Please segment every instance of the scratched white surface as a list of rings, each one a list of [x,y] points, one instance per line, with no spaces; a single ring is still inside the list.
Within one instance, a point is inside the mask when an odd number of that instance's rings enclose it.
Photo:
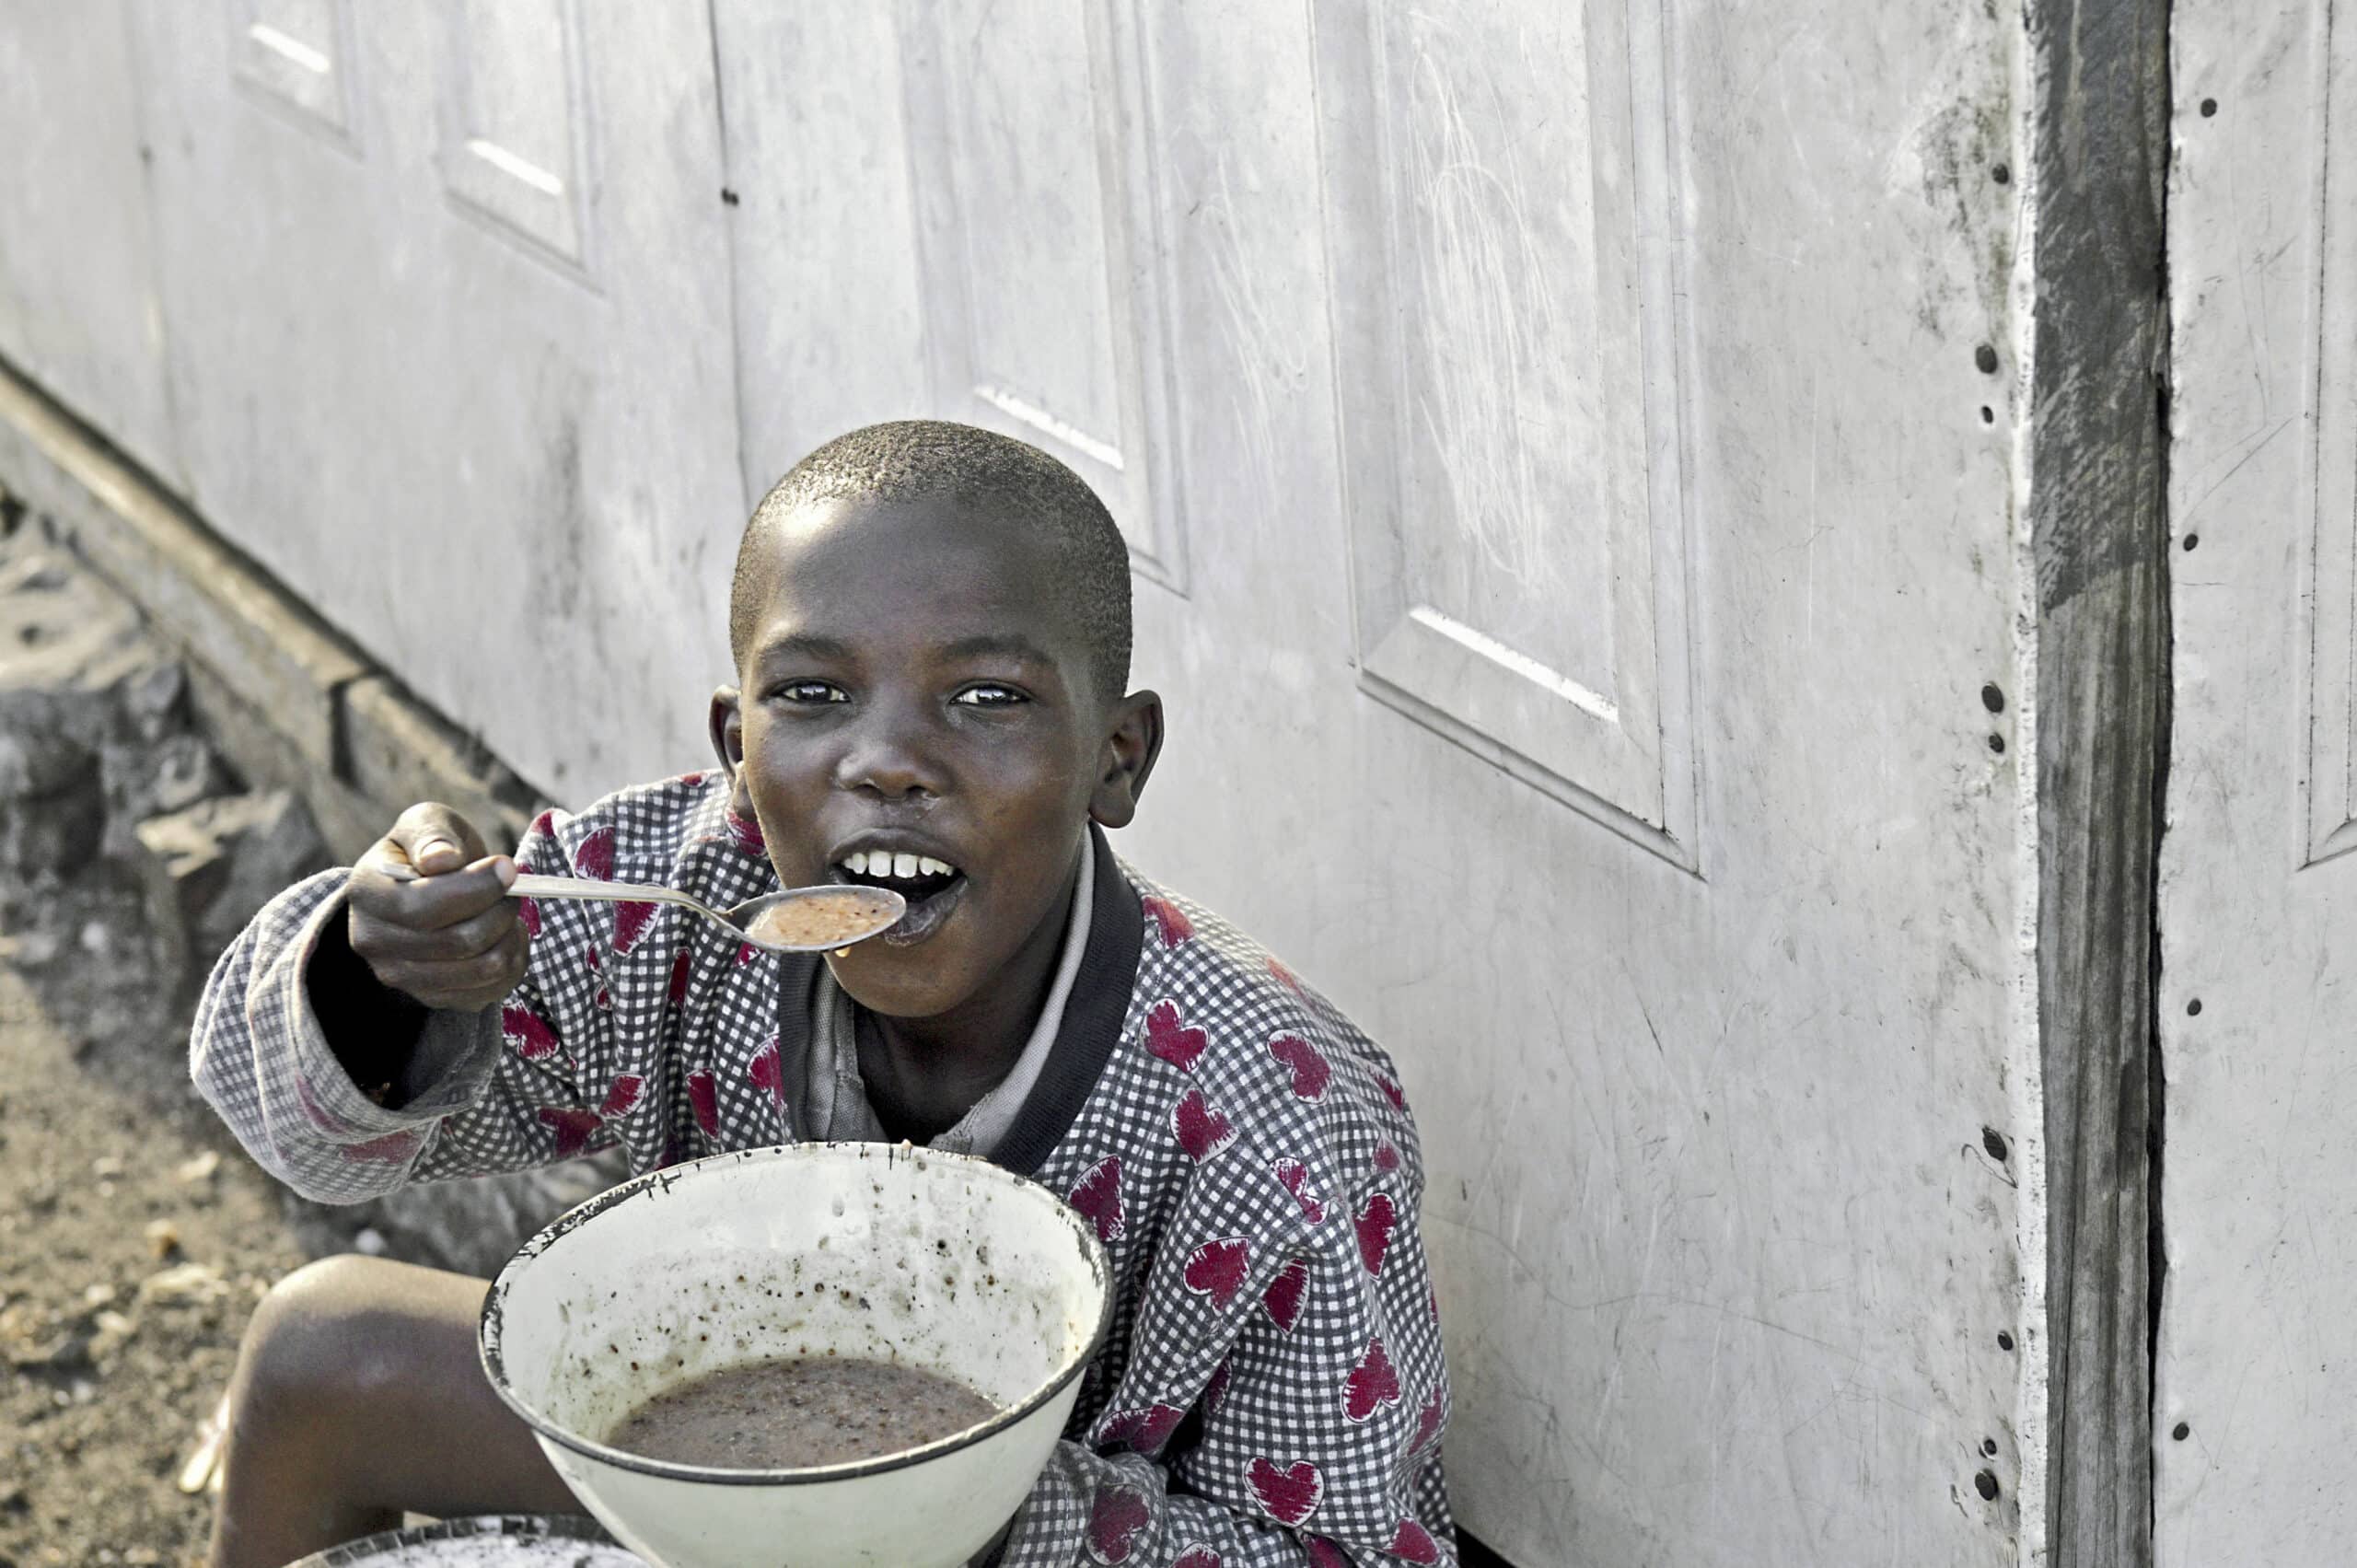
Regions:
[[[2162,897],[2162,1035],[2168,1082],[2162,1207],[2167,1269],[2156,1375],[2157,1557],[2168,1568],[2350,1562],[2357,1509],[2349,1482],[2350,1410],[2357,1403],[2357,1323],[2345,1287],[2357,1272],[2357,1185],[2348,1179],[2357,1076],[2348,1045],[2357,950],[2357,859],[2348,850],[2351,494],[2357,494],[2357,383],[2350,371],[2357,304],[2357,14],[2321,0],[2182,0],[2176,9],[2177,167],[2169,207],[2175,347],[2172,490],[2175,710]]]
[[[2013,408],[1973,349],[2013,343],[2010,161],[2014,4],[1800,0],[1770,7],[1457,0],[1381,12],[1340,1],[1090,6],[1026,0],[1012,32],[947,55],[939,14],[849,2],[659,10],[519,6],[502,27],[565,27],[574,83],[472,69],[450,25],[486,7],[354,7],[348,140],[236,90],[226,7],[144,3],[179,435],[199,505],[526,772],[567,799],[701,758],[702,699],[717,674],[727,555],[747,497],[815,441],[858,422],[920,410],[972,417],[981,379],[1146,476],[1115,499],[1141,554],[1139,677],[1170,699],[1173,743],[1125,851],[1258,931],[1388,1043],[1407,1075],[1434,1170],[1427,1211],[1458,1393],[1449,1460],[1463,1517],[1518,1563],[1616,1568],[2014,1562],[2017,1397],[2026,1349],[2016,1171],[2037,1152],[2019,1017],[2024,864]],[[580,186],[577,257],[545,202],[483,203],[450,183],[454,135]],[[1037,267],[1015,222],[968,236],[973,288],[942,282],[943,206],[1015,180],[1003,217],[1073,220]],[[1413,317],[1367,332],[1358,279],[1379,251]],[[1433,636],[1380,698],[1362,668],[1398,625]],[[1027,98],[1004,41],[1041,38],[1057,93]],[[1608,763],[1566,791],[1476,755],[1485,738],[1550,772]],[[953,146],[925,87],[948,61],[966,82]],[[2014,1140],[2010,1167],[1983,1151],[1984,1125]]]
[[[178,470],[164,372],[164,329],[141,153],[143,135],[134,41],[125,20],[126,0],[93,0],[76,6],[0,6],[0,350],[64,401],[95,413],[119,445],[169,476]]]
[[[1978,6],[1670,7],[1675,199],[1645,224],[1684,229],[1694,711],[1701,761],[1700,879],[1500,772],[1359,689],[1350,664],[1352,517],[1338,514],[1338,399],[1326,254],[1301,217],[1321,199],[1310,78],[1325,44],[1242,0],[1171,15],[1158,30],[1169,192],[1190,516],[1203,523],[1190,600],[1143,597],[1144,676],[1173,697],[1173,745],[1127,848],[1293,954],[1400,1055],[1435,1168],[1428,1212],[1459,1390],[1451,1482],[1469,1523],[1517,1562],[1554,1566],[2012,1562],[2017,1362],[1994,1338],[2019,1330],[2013,1178],[1981,1151],[1982,1126],[2026,1134],[2007,1110],[2019,924],[2014,760],[1987,745],[2018,711],[2006,385],[1973,369],[1979,342],[2007,343],[2009,206],[1987,167],[2009,157],[2008,28]],[[1541,59],[1571,58],[1549,5],[1525,15]],[[1474,35],[1515,40],[1508,7],[1476,7]],[[1504,41],[1487,75],[1527,79]],[[2007,1490],[1991,1504],[1972,1485],[1985,1463]],[[1984,681],[2009,694],[2008,719],[1982,708]]]
[[[239,75],[238,6],[146,1],[138,11],[163,280],[176,429],[196,505],[417,689],[560,798],[576,798],[704,757],[704,701],[726,670],[724,611],[728,561],[745,505],[738,477],[728,267],[710,33],[701,8],[630,10],[572,5],[350,6],[348,25],[317,38],[351,106],[349,136],[280,106]],[[345,8],[319,3],[272,12],[318,21]]]

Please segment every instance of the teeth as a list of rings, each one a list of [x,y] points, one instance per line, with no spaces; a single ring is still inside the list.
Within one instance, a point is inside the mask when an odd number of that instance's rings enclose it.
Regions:
[[[954,866],[929,856],[877,850],[853,852],[839,864],[849,875],[911,879],[920,877],[948,877],[956,874]]]

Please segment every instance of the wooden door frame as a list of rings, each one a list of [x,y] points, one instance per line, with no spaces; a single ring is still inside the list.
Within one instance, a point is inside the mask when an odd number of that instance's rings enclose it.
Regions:
[[[2163,1098],[2155,1022],[2157,858],[2167,759],[2171,679],[2165,487],[2168,331],[2165,224],[2170,137],[2169,0],[2031,0],[2027,7],[2036,293],[2031,330],[2029,526],[2036,569],[2038,865],[2038,983],[2048,1186],[2046,1358],[2049,1426],[2045,1543],[2052,1568],[2120,1568],[2151,1562],[2154,1508],[2152,1353],[2160,1270],[2158,1187]]]

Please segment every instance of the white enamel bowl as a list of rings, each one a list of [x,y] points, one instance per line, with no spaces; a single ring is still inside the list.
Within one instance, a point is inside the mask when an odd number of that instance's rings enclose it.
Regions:
[[[483,1365],[496,1392],[534,1431],[544,1452],[578,1497],[621,1541],[662,1568],[955,1568],[986,1547],[1026,1497],[1062,1429],[1111,1315],[1107,1257],[1090,1225],[1044,1189],[981,1160],[888,1144],[808,1144],[727,1154],[641,1176],[575,1209],[525,1245],[493,1282],[480,1327]],[[609,1447],[598,1439],[644,1398],[685,1377],[751,1360],[831,1353],[908,1362],[960,1379],[1002,1407],[993,1420],[915,1451],[857,1463],[804,1469],[732,1470],[657,1462]]]

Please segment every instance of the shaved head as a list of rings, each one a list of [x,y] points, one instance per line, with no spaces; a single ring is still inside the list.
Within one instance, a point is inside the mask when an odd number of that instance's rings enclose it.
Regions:
[[[782,520],[807,505],[842,501],[895,503],[942,498],[958,508],[1016,522],[1044,544],[1054,565],[1059,594],[1087,641],[1092,678],[1103,701],[1117,702],[1126,691],[1132,649],[1131,581],[1127,546],[1102,502],[1079,476],[1044,451],[1021,441],[974,426],[942,421],[900,421],[867,426],[830,441],[799,461],[760,503],[740,540],[732,584],[730,622],[731,655],[740,668],[774,587],[772,541]]]

